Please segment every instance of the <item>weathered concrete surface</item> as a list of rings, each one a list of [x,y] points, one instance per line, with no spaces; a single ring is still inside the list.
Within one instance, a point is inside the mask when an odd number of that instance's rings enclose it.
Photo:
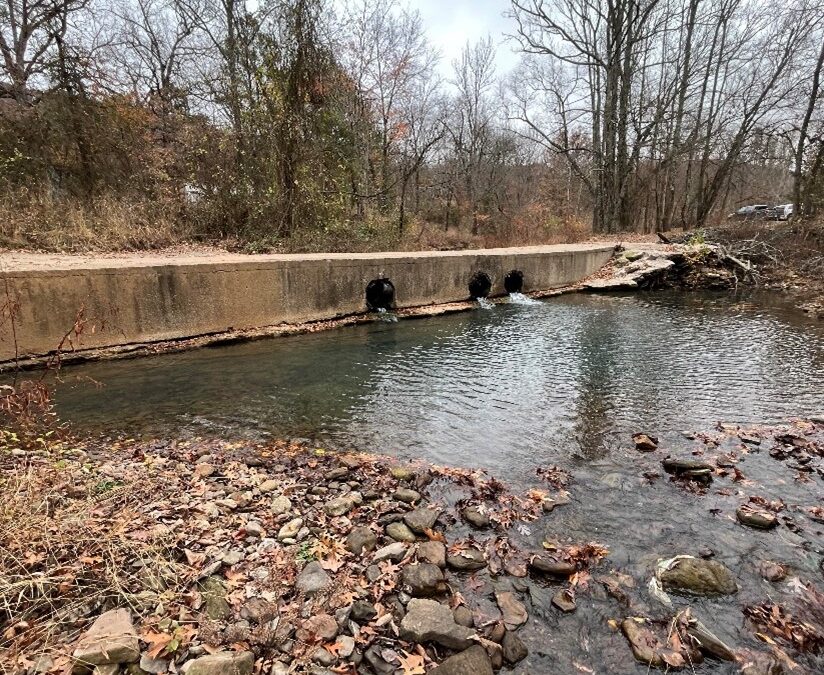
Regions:
[[[398,308],[462,301],[468,297],[467,282],[476,271],[486,271],[493,279],[492,295],[503,294],[503,276],[513,268],[524,272],[524,291],[546,290],[578,282],[598,270],[612,255],[614,246],[609,243],[463,251],[359,254],[170,256],[144,256],[129,259],[5,254],[0,257],[0,274],[7,290],[0,304],[13,303],[15,310],[14,332],[6,319],[0,329],[0,362],[20,356],[42,355],[57,350],[86,349],[187,338],[281,324],[305,323],[365,312],[365,286],[371,279],[387,277],[394,283]]]

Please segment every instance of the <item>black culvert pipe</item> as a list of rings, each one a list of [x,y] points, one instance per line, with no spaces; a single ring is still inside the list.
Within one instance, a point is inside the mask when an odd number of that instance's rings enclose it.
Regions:
[[[365,291],[366,303],[369,310],[376,311],[381,309],[388,310],[394,306],[395,294],[395,290],[394,286],[390,280],[385,278],[371,280],[367,285]]]
[[[468,286],[469,292],[471,297],[476,299],[481,298],[486,298],[491,291],[492,283],[491,279],[487,273],[480,271],[474,274],[470,280]]]
[[[524,276],[520,270],[512,270],[506,274],[504,278],[504,285],[505,291],[509,294],[522,292]]]

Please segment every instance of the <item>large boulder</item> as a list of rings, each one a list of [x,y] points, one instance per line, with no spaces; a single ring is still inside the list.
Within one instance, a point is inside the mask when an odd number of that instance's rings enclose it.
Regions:
[[[453,614],[449,607],[433,600],[423,599],[411,599],[407,606],[407,612],[400,624],[400,635],[401,639],[419,643],[434,642],[444,647],[457,650],[470,648],[474,631],[455,622]]]
[[[672,559],[659,563],[657,576],[663,587],[674,591],[700,595],[723,595],[736,593],[738,589],[732,573],[728,568],[718,561],[695,558],[691,556],[678,556]]]
[[[114,609],[104,613],[98,617],[89,629],[79,640],[73,653],[73,657],[76,663],[81,666],[133,663],[138,661],[140,657],[140,652],[137,634],[132,623],[130,614],[127,609]]]

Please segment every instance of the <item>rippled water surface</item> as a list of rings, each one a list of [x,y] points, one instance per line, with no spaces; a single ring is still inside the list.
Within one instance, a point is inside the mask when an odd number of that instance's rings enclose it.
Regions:
[[[667,451],[689,453],[700,445],[679,433],[684,430],[710,431],[716,423],[771,423],[824,410],[824,328],[770,296],[744,299],[721,295],[656,293],[625,296],[568,295],[533,304],[503,304],[492,309],[414,321],[384,322],[310,335],[67,369],[57,394],[60,412],[84,429],[151,435],[309,436],[325,444],[430,460],[438,463],[485,468],[521,487],[537,484],[536,467],[559,465],[573,472],[572,502],[519,536],[538,548],[542,538],[603,541],[610,549],[608,565],[632,577],[643,590],[657,559],[708,548],[736,574],[742,590],[734,597],[692,602],[702,620],[737,647],[764,648],[743,625],[741,605],[790,594],[786,584],[768,586],[756,572],[761,559],[787,562],[793,576],[821,581],[822,527],[792,512],[804,531],[756,532],[735,524],[734,509],[751,494],[784,499],[791,507],[821,505],[821,480],[799,483],[786,465],[756,451],[740,464],[747,482],[718,481],[706,495],[691,494],[661,478],[649,482],[642,474],[660,472],[660,454],[641,455],[631,446],[630,435],[639,429],[658,435]],[[594,594],[580,598],[578,611],[570,617],[536,607],[525,631],[532,652],[521,672],[639,672],[622,637],[608,630],[607,620],[625,612]],[[632,613],[662,611],[639,590],[642,601]],[[736,672],[732,666],[709,662],[700,671]]]

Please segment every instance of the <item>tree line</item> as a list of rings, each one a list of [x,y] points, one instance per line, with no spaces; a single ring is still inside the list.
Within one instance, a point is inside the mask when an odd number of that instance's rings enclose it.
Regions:
[[[106,211],[135,230],[160,219],[194,236],[233,238],[274,246],[313,247],[393,246],[424,230],[459,233],[470,241],[524,243],[592,232],[651,231],[707,225],[743,202],[766,199],[795,202],[796,213],[813,214],[824,201],[824,4],[819,0],[790,0],[778,10],[765,0],[513,0],[507,12],[512,33],[502,45],[489,38],[465,46],[459,58],[446,65],[428,40],[420,15],[397,0],[262,0],[6,0],[0,8],[0,171],[7,226],[23,234],[74,209],[91,217]],[[521,63],[510,73],[496,72],[497,49],[518,49]]]

